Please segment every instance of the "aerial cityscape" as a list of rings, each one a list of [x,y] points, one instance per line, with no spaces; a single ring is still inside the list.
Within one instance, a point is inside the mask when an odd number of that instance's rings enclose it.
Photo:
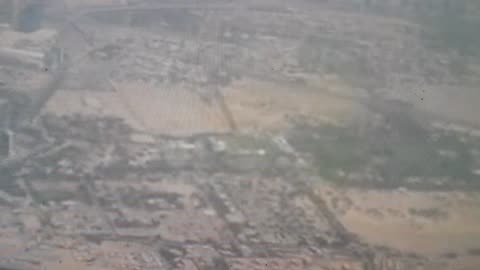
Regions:
[[[385,0],[255,0],[0,0],[0,270],[120,270],[443,270],[480,270],[480,54],[480,27],[467,27],[476,33],[457,31],[480,16],[480,6],[473,1]],[[437,26],[446,13],[454,23]],[[445,38],[454,31],[457,43]]]

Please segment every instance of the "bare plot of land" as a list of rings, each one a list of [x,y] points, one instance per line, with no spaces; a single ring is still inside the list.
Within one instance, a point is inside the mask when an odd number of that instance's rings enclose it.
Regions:
[[[111,116],[121,118],[136,129],[145,130],[153,133],[185,136],[202,133],[228,132],[228,126],[217,105],[203,102],[198,96],[191,92],[181,89],[155,89],[146,85],[133,84],[122,84],[117,86],[118,92],[76,92],[61,91],[54,96],[48,105],[46,111],[62,115],[69,115],[78,114],[94,116]]]
[[[317,122],[337,122],[349,119],[360,106],[351,99],[337,96],[331,93],[327,82],[323,85],[292,86],[283,84],[250,80],[246,80],[235,83],[227,90],[225,95],[225,99],[232,113],[237,124],[240,129],[279,129],[288,127],[289,123],[289,119],[299,118],[303,118]]]
[[[381,191],[350,189],[341,190],[337,189],[322,188],[319,192],[325,199],[330,208],[336,213],[342,223],[351,231],[357,234],[366,241],[374,244],[392,247],[409,252],[416,252],[429,255],[439,255],[451,253],[460,254],[467,254],[471,251],[479,248],[480,238],[480,214],[477,210],[480,206],[480,195],[476,193],[454,192],[423,192],[402,190],[392,191]]]
[[[230,130],[227,116],[220,105],[219,100],[212,99],[208,103],[192,91],[185,90],[180,85],[172,88],[161,89],[142,83],[117,83],[113,86],[117,91],[109,92],[79,91],[59,91],[49,102],[45,110],[59,115],[71,115],[75,114],[95,116],[111,116],[121,118],[135,128],[148,131],[153,133],[185,136],[202,133],[222,133]],[[360,109],[360,105],[350,98],[336,96],[329,91],[325,91],[321,85],[305,85],[297,87],[268,82],[254,81],[239,81],[224,91],[225,102],[239,130],[276,130],[288,127],[291,119],[298,118],[303,118],[318,122],[339,122],[350,119]]]

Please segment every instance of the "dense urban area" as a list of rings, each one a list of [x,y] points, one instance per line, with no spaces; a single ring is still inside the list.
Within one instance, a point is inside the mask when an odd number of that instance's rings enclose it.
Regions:
[[[244,0],[0,0],[0,270],[122,269],[129,270],[443,270],[480,270],[480,6],[475,0]]]

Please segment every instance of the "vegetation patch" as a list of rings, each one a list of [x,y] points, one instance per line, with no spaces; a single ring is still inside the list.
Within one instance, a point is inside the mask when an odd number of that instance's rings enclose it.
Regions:
[[[474,161],[471,151],[475,145],[467,140],[463,140],[456,135],[439,133],[434,136],[414,136],[407,132],[398,132],[394,130],[386,133],[381,130],[371,130],[368,135],[359,135],[353,128],[324,125],[320,127],[298,127],[291,134],[289,140],[297,151],[311,156],[318,174],[329,180],[341,183],[347,183],[354,182],[359,183],[376,182],[390,186],[399,186],[407,184],[413,179],[418,179],[416,183],[421,184],[433,179],[447,179],[450,184],[456,181],[468,182],[473,180],[472,170]]]
[[[34,195],[36,201],[41,204],[46,204],[51,201],[56,202],[60,202],[70,200],[75,200],[77,196],[75,192],[62,190],[48,189],[50,190],[46,190],[39,192],[35,192]]]
[[[420,209],[410,208],[408,213],[414,216],[418,216],[430,219],[439,220],[444,220],[448,218],[448,213],[437,208],[432,208]]]

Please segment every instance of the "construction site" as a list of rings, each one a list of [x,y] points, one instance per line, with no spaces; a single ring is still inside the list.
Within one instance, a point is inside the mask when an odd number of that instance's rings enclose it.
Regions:
[[[126,269],[207,270],[479,270],[480,263],[480,123],[478,118],[480,61],[466,64],[469,74],[460,76],[451,69],[461,55],[454,51],[436,51],[424,43],[426,27],[417,21],[413,11],[436,15],[445,6],[428,1],[310,0],[289,1],[277,0],[244,1],[222,0],[157,1],[149,0],[0,0],[0,270]]]

